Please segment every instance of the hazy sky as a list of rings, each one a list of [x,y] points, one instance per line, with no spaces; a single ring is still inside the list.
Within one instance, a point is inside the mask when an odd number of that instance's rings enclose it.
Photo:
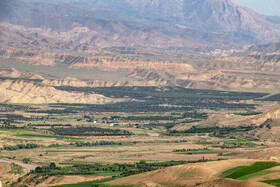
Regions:
[[[268,15],[276,16],[274,15],[280,16],[280,0],[232,0],[235,2],[239,4],[250,8],[261,14]]]

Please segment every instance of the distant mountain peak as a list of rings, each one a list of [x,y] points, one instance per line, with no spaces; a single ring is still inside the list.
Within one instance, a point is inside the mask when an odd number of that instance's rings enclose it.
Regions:
[[[4,0],[0,2],[1,7],[0,16],[1,20],[14,24],[32,28],[39,28],[50,31],[57,39],[65,41],[72,41],[84,43],[89,43],[100,47],[121,46],[168,48],[215,48],[218,46],[241,45],[247,43],[265,43],[280,42],[280,26],[267,20],[262,16],[250,9],[239,5],[230,0],[120,0],[48,0],[26,0],[24,1],[20,0],[12,1]],[[81,28],[86,28],[86,31],[81,32]]]

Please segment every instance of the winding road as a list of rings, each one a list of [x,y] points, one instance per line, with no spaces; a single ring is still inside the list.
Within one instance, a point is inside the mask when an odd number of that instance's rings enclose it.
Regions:
[[[0,159],[0,164],[1,162],[4,163],[12,164],[13,163],[18,165],[29,170],[29,171],[32,170],[36,170],[34,169],[38,166],[34,165],[32,165],[19,162],[15,161],[4,160]]]

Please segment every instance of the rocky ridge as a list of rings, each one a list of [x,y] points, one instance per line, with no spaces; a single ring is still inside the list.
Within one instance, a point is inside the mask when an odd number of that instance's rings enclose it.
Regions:
[[[229,0],[200,0],[196,1],[188,0],[157,0],[153,1],[141,0],[121,0],[117,1],[111,0],[106,1],[100,0],[93,1],[85,0],[81,1],[69,0],[53,1],[52,3],[40,2],[32,3],[19,0],[10,1],[4,0],[0,3],[1,7],[0,21],[32,28],[39,28],[55,36],[56,39],[67,41],[73,41],[83,43],[88,43],[102,47],[123,46],[135,46],[162,48],[182,48],[196,50],[203,50],[212,48],[258,42],[266,43],[280,41],[280,30],[277,24],[274,24],[252,10],[238,5]]]
[[[100,104],[120,102],[124,99],[115,99],[109,98],[99,94],[90,94],[62,91],[56,89],[50,86],[43,85],[43,84],[30,81],[18,80],[19,81],[5,80],[0,81],[0,102],[5,103],[30,103],[35,104],[58,103],[73,103],[96,104]]]

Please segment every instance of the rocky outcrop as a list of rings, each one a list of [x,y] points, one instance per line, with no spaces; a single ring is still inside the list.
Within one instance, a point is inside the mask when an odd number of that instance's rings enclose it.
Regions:
[[[255,117],[251,119],[251,123],[260,126],[263,124],[265,124],[265,126],[269,124],[271,126],[272,124],[272,126],[280,122],[280,108],[277,108],[266,112],[262,114],[260,114]]]
[[[221,71],[217,70],[208,70],[198,71],[194,73],[187,73],[175,74],[168,72],[158,72],[150,70],[146,70],[136,69],[130,76],[138,79],[144,82],[153,80],[159,83],[164,84],[170,86],[179,86],[187,88],[204,89],[228,90],[237,91],[256,91],[261,92],[266,91],[266,92],[279,90],[280,86],[280,83],[277,78],[278,77],[272,78],[264,78],[247,75],[242,76],[242,75],[235,74],[237,75],[225,73]]]
[[[43,77],[37,74],[29,73],[23,73],[19,71],[14,68],[8,67],[1,67],[0,70],[0,77],[7,77],[14,78],[31,79],[43,79]]]
[[[7,103],[32,103],[36,104],[55,103],[74,103],[97,104],[101,104],[119,102],[124,101],[121,99],[114,99],[106,97],[102,95],[96,94],[90,94],[71,92],[57,90],[51,86],[47,86],[42,84],[29,81],[22,81],[24,80],[16,81],[6,80],[4,81],[0,81],[0,102]]]
[[[101,70],[110,71],[126,70],[133,71],[137,69],[153,70],[170,72],[177,73],[193,73],[197,72],[191,65],[183,63],[175,63],[156,61],[137,61],[124,57],[120,57],[115,59],[109,55],[105,55],[102,53],[98,56],[88,53],[88,55],[80,54],[65,53],[59,52],[51,52],[33,51],[31,52],[24,50],[12,48],[0,48],[0,57],[7,59],[12,59],[20,63],[26,63],[34,65],[55,66],[53,65],[62,64],[66,65],[72,68],[76,68],[97,69]]]
[[[171,72],[180,73],[185,73],[196,72],[196,71],[192,66],[188,64],[178,63],[156,62],[138,61],[126,61],[122,62],[114,61],[108,62],[110,61],[97,62],[89,61],[84,63],[80,62],[76,63],[70,65],[70,67],[77,68],[84,68],[93,69],[93,68],[110,71],[125,70],[133,71],[133,70],[137,69],[155,70]]]
[[[238,64],[241,64],[240,68],[241,68],[247,65],[248,66],[252,68],[254,68],[255,71],[262,71],[279,72],[280,70],[280,54],[275,54],[271,55],[253,55],[237,57],[238,56],[224,57],[220,57],[216,58],[216,60],[226,62]]]

